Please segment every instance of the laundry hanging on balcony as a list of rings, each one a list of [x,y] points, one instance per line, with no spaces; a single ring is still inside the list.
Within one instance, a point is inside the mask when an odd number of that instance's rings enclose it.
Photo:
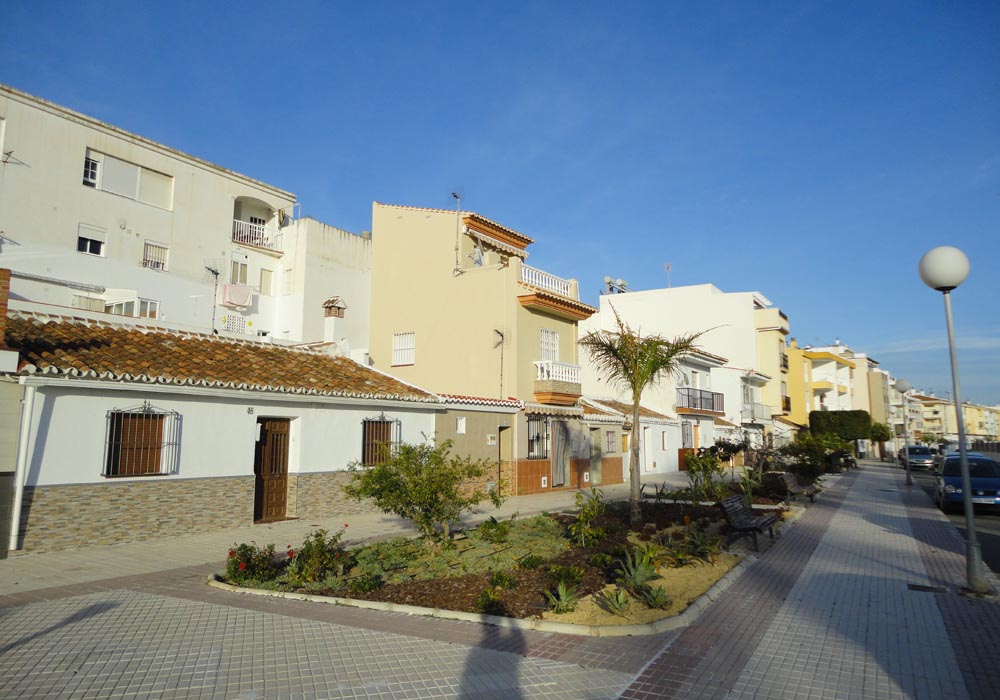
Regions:
[[[246,285],[224,284],[220,288],[220,298],[219,303],[224,306],[240,310],[244,310],[248,308],[252,305],[253,295],[253,291],[252,287]]]

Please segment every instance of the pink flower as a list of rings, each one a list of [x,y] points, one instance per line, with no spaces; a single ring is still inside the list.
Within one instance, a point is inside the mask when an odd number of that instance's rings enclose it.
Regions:
[[[346,523],[345,522],[344,527],[345,529],[349,527],[350,526]]]

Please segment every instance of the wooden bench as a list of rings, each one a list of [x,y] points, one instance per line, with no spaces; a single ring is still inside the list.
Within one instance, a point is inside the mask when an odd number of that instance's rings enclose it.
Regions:
[[[772,541],[774,537],[773,527],[778,521],[778,514],[755,515],[744,497],[739,495],[735,495],[723,500],[719,504],[724,513],[730,531],[726,543],[727,549],[733,540],[748,535],[752,537],[755,551],[759,551],[758,534],[767,530]]]
[[[789,496],[794,498],[800,495],[808,496],[810,502],[815,502],[815,497],[817,490],[815,485],[804,486],[799,483],[795,474],[791,472],[783,472],[781,476]]]

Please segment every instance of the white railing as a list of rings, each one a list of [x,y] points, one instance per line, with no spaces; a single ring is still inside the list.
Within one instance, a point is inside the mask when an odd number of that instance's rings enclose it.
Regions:
[[[544,289],[569,298],[574,298],[571,289],[571,283],[567,280],[555,276],[538,269],[525,265],[521,265],[521,281],[527,284]]]
[[[775,412],[773,407],[765,404],[753,402],[755,403],[743,403],[743,413],[746,418],[755,421],[769,421]]]
[[[537,373],[536,379],[539,381],[557,381],[577,384],[581,384],[581,366],[555,361],[539,361],[534,363],[536,367]]]
[[[267,228],[261,225],[233,219],[233,227],[232,240],[236,243],[263,248],[281,252],[281,233],[272,229]]]

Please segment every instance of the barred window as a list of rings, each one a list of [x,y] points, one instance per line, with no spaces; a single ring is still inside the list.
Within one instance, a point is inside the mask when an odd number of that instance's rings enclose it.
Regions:
[[[542,459],[547,458],[549,446],[549,427],[547,418],[543,416],[529,416],[527,420],[528,426],[528,459]]]
[[[559,332],[544,329],[540,329],[540,355],[539,359],[542,361],[559,361],[560,357],[559,348]]]
[[[149,241],[145,241],[143,255],[142,266],[152,269],[163,271],[167,269],[168,254],[169,250],[168,246],[163,244]]]
[[[394,366],[415,364],[415,332],[393,334],[392,365]]]
[[[375,418],[365,419],[363,423],[362,450],[362,466],[373,466],[384,463],[401,440],[401,421],[388,418],[383,414]]]
[[[610,430],[605,432],[605,453],[614,453],[616,450],[616,446],[615,431]]]
[[[129,477],[163,475],[176,473],[179,454],[180,417],[177,412],[157,409],[147,402],[140,407],[125,410],[113,409],[107,413],[106,444],[103,477]]]

